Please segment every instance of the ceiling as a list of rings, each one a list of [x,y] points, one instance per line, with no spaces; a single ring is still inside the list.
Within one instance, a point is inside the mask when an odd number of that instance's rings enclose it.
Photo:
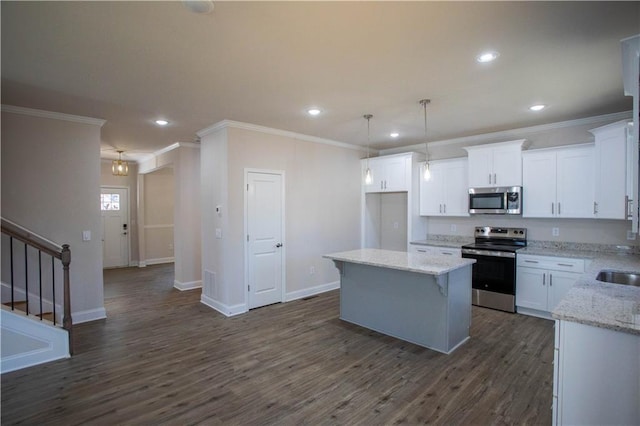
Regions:
[[[640,2],[228,2],[216,1],[214,10],[207,14],[192,13],[180,2],[21,2],[1,1],[1,103],[105,119],[101,134],[104,158],[122,148],[131,159],[178,142],[196,141],[196,132],[225,119],[275,128],[357,145],[367,145],[367,126],[363,114],[371,113],[371,147],[381,149],[600,115],[632,110],[631,99],[622,94],[620,39],[640,33]],[[485,50],[497,50],[501,55],[492,63],[479,64],[474,58]],[[427,135],[425,139],[424,116],[418,100],[429,97]],[[527,109],[535,102],[549,105],[537,114]],[[323,112],[312,118],[305,111],[315,105]],[[162,129],[152,122],[163,117],[171,123]],[[394,130],[401,134],[395,140],[388,135]]]

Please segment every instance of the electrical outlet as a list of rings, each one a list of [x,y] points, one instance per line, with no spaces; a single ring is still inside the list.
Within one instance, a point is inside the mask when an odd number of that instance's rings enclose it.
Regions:
[[[555,237],[559,236],[559,228],[555,227],[553,228],[552,229],[552,236],[556,236]]]
[[[315,273],[315,268],[314,266],[310,266],[309,270],[309,274],[312,275],[316,274]]]
[[[399,227],[399,223],[398,222],[394,222],[393,224],[393,228],[396,229],[400,228]]]
[[[457,229],[457,228],[455,224],[451,224],[450,227],[450,231],[453,233],[455,233]]]
[[[636,240],[637,234],[630,230],[628,230],[627,233],[626,239],[629,240]]]

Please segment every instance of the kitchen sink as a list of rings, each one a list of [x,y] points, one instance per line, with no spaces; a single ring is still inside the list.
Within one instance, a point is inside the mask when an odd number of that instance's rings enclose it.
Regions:
[[[640,287],[640,272],[629,272],[610,270],[600,270],[596,277],[596,280],[604,282],[611,283],[626,285],[636,286]]]

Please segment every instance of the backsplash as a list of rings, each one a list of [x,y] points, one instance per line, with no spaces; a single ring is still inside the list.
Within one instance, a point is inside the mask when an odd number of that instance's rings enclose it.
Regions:
[[[550,241],[544,241],[528,240],[527,244],[529,248],[549,249],[563,251],[585,251],[603,253],[622,254],[620,253],[631,254],[640,254],[640,248],[637,246],[626,245],[606,244],[579,243]]]

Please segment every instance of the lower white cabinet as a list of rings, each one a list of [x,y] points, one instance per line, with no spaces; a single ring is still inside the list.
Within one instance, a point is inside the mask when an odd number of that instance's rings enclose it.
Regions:
[[[556,320],[554,362],[553,403],[553,425],[640,425],[640,335],[621,332],[563,320]]]
[[[546,318],[550,318],[550,313],[580,277],[584,271],[585,263],[584,259],[565,258],[531,255],[517,255],[516,282],[516,304],[517,312]]]
[[[439,246],[429,246],[423,245],[411,244],[409,252],[416,253],[420,253],[432,255],[441,255],[457,257],[461,257],[461,249],[457,248],[451,248]]]

